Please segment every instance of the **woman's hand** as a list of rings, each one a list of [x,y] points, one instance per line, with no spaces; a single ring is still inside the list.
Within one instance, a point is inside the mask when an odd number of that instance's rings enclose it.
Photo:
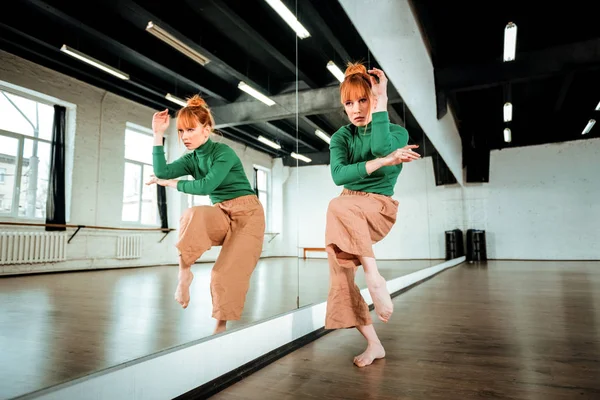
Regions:
[[[370,74],[376,75],[379,81],[378,83],[374,76],[369,76],[371,81],[372,89],[372,93],[376,102],[374,112],[387,110],[387,100],[388,102],[387,87],[388,79],[382,70],[375,68],[368,70],[369,75]]]
[[[412,150],[414,148],[418,148],[418,145],[408,145],[396,150],[391,153],[387,156],[382,158],[382,162],[384,166],[390,166],[408,162],[420,159],[421,155]]]
[[[146,185],[156,184],[164,187],[168,187],[177,188],[177,185],[178,181],[176,180],[168,180],[156,178],[154,175],[151,175],[151,179],[147,182],[146,181]]]
[[[169,125],[170,117],[168,113],[168,109],[163,110],[165,111],[158,112],[153,115],[152,124],[152,129],[155,136],[158,135],[163,136]]]

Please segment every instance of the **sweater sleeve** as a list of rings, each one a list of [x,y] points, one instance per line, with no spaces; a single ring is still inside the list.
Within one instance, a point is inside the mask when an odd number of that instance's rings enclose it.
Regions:
[[[191,173],[187,167],[188,162],[185,156],[181,157],[173,162],[174,163],[167,164],[163,146],[153,146],[153,168],[155,176],[160,179],[172,179],[191,174]]]
[[[393,145],[391,132],[390,129],[390,123],[388,111],[374,112],[372,118],[372,128],[371,149],[371,153],[376,157],[384,157],[396,150]]]
[[[179,181],[177,185],[177,190],[184,193],[196,195],[209,195],[221,184],[232,168],[235,162],[237,157],[231,148],[227,147],[224,147],[216,152],[213,161],[213,163],[205,177],[199,179],[188,181]]]
[[[343,131],[340,130],[333,135],[331,139],[330,150],[330,167],[331,173],[334,183],[338,186],[340,186],[358,181],[368,176],[366,169],[366,161],[352,164],[348,163],[348,155],[349,151],[347,142],[343,139]]]

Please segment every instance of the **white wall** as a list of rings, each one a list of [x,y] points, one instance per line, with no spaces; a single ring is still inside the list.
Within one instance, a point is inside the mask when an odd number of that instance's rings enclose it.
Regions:
[[[467,229],[482,229],[486,231],[488,259],[575,260],[600,259],[600,139],[586,140],[492,151],[490,162],[490,182],[478,184],[435,186],[431,158],[426,158],[406,165],[399,177],[394,196],[400,203],[397,221],[389,235],[374,247],[378,259],[445,258],[445,231],[457,228],[466,233]],[[332,183],[328,166],[299,167],[299,195],[296,188],[296,172],[294,168],[285,186],[286,200],[284,207],[288,213],[296,211],[302,227],[297,233],[298,223],[292,220],[288,226],[293,231],[284,233],[288,240],[282,248],[282,253],[296,256],[299,247],[324,247],[325,215],[329,201],[342,191]],[[310,257],[324,257],[324,254],[310,253]]]
[[[485,184],[469,184],[465,189],[465,206],[470,227],[486,230],[488,258],[505,259],[575,260],[600,259],[600,138],[493,151],[490,158],[490,182]]]
[[[445,257],[444,230],[463,229],[462,189],[459,185],[435,187],[432,162],[431,158],[425,158],[405,165],[397,181],[394,197],[400,204],[396,223],[387,237],[374,246],[376,257],[380,259],[439,259]],[[296,209],[300,225],[291,221],[288,227],[293,230],[284,234],[289,240],[282,252],[296,256],[298,247],[324,247],[325,235],[326,212],[329,201],[341,193],[342,187],[336,187],[331,178],[329,166],[306,167],[298,168],[298,180],[294,168],[285,186],[286,194],[285,208],[289,213]],[[310,257],[324,257],[324,254],[313,253]],[[299,178],[299,195],[295,188]],[[300,226],[299,232],[294,231]],[[296,242],[295,235],[299,235]]]
[[[0,80],[59,100],[73,106],[69,111],[69,129],[74,140],[74,153],[72,170],[72,182],[67,191],[71,190],[69,223],[73,224],[120,227],[129,226],[121,222],[124,170],[124,139],[126,122],[130,122],[150,128],[154,110],[0,50]],[[96,268],[167,264],[177,263],[177,254],[174,244],[177,239],[177,231],[171,232],[162,243],[157,243],[163,235],[159,232],[143,233],[143,256],[139,259],[125,261],[116,259],[117,235],[135,233],[82,229],[67,247],[68,261],[60,263],[0,266],[0,274]],[[240,157],[252,185],[253,179],[253,163],[271,167],[272,159],[266,155],[220,137],[214,139],[231,145]],[[181,194],[172,189],[168,189],[169,227],[178,228],[180,214],[187,205],[186,195]],[[176,135],[173,127],[168,137],[169,161],[173,160],[183,153],[183,147],[176,144]],[[203,256],[200,261],[214,260],[220,248],[215,248]],[[0,226],[1,231],[23,231],[42,228],[32,228]],[[281,182],[273,181],[273,188],[281,187]],[[2,221],[45,222],[7,219]],[[276,208],[281,215],[281,202]],[[281,201],[281,189],[277,190]]]

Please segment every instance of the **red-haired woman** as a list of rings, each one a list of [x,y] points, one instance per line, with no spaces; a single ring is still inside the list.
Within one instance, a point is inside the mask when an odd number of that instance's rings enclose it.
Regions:
[[[354,281],[355,273],[359,265],[363,266],[368,289],[374,303],[376,314],[382,321],[387,322],[393,313],[393,304],[384,279],[378,271],[372,247],[389,233],[396,220],[398,204],[392,197],[397,179],[404,163],[418,159],[420,155],[412,150],[417,145],[408,145],[408,132],[401,126],[390,123],[387,107],[387,79],[383,71],[375,68],[369,71],[361,64],[350,63],[345,73],[345,78],[340,87],[341,102],[351,123],[342,127],[332,136],[330,146],[330,170],[335,184],[344,188],[340,196],[332,199],[327,210],[326,243],[330,273],[330,286],[327,304],[325,329],[357,328],[367,341],[367,350],[354,358],[354,363],[360,367],[368,366],[376,359],[385,357],[385,351],[374,329],[368,307]]]
[[[211,113],[205,101],[197,95],[188,100],[187,105],[177,112],[177,128],[179,137],[190,152],[171,163],[166,163],[163,145],[163,136],[169,124],[168,110],[154,114],[152,123],[154,134],[153,165],[155,177],[148,183],[175,188],[181,192],[194,195],[209,195],[214,206],[200,206],[187,209],[180,218],[179,240],[176,246],[179,251],[179,281],[174,297],[185,309],[190,300],[189,288],[193,278],[191,266],[202,254],[213,246],[223,246],[211,272],[211,293],[213,304],[212,316],[217,320],[215,334],[224,331],[228,320],[239,320],[242,313],[251,275],[255,268],[262,250],[265,226],[264,210],[258,198],[252,189],[239,158],[231,148],[223,143],[215,142],[209,139],[215,124]],[[178,177],[191,175],[195,180],[173,180]]]

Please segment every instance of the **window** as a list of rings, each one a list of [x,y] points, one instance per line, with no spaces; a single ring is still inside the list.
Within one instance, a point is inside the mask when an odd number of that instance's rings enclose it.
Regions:
[[[154,139],[151,130],[132,124],[127,124],[125,135],[125,158],[122,221],[138,223],[146,225],[159,225],[159,219],[157,201],[157,192],[156,185],[145,185],[153,173],[152,158],[153,143]]]
[[[258,197],[263,206],[265,213],[265,219],[267,230],[269,226],[269,218],[270,210],[269,208],[270,198],[269,194],[270,190],[270,170],[263,167],[258,166],[254,166],[255,174],[255,183],[256,185],[255,189]]]
[[[4,216],[45,219],[48,184],[50,174],[50,165],[52,130],[54,115],[54,108],[49,105],[26,98],[4,90],[0,90],[0,155],[0,194],[2,201],[0,208],[0,215]]]
[[[188,207],[202,206],[206,205],[211,207],[212,203],[209,196],[207,195],[188,195]]]

